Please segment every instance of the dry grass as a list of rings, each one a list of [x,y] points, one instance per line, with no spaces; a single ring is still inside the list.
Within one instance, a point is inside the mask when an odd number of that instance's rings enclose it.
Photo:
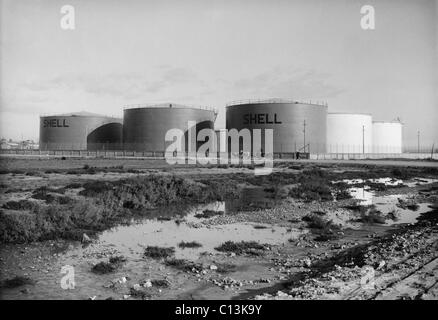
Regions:
[[[178,247],[183,249],[186,248],[198,248],[202,247],[202,244],[198,242],[194,241],[188,242],[186,242],[183,241],[178,244]]]
[[[247,254],[249,253],[254,254],[258,252],[259,251],[263,251],[267,249],[267,247],[266,246],[254,241],[244,241],[238,242],[228,241],[215,248],[215,250],[223,252],[231,252],[239,255],[243,254]]]
[[[176,250],[172,247],[163,247],[153,246],[149,246],[145,249],[144,254],[144,256],[149,257],[154,259],[158,259],[167,258],[174,255],[175,251]]]

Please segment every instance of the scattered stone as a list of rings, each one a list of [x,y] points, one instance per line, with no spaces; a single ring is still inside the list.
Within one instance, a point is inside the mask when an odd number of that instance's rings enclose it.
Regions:
[[[379,266],[378,264],[377,270],[379,270],[383,268],[385,265],[386,263],[383,259],[381,262],[380,260]]]
[[[82,241],[80,242],[85,243],[91,243],[92,241],[90,237],[85,233],[83,233],[82,237]]]
[[[134,284],[133,289],[137,291],[140,290],[141,290],[141,285],[139,284]]]
[[[122,278],[118,278],[111,281],[108,285],[104,285],[105,288],[114,288],[125,284],[127,281],[128,280],[127,277],[120,277]]]
[[[214,284],[220,287],[225,290],[228,289],[234,289],[239,288],[244,285],[243,284],[243,283],[234,279],[230,277],[227,277],[220,280],[212,280],[213,284]]]
[[[309,268],[312,264],[311,259],[307,257],[308,258],[306,258],[302,260],[303,264],[303,266],[307,267]]]

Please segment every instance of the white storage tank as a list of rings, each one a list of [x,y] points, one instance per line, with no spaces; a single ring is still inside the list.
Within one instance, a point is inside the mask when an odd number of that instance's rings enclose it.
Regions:
[[[402,132],[403,124],[399,121],[373,121],[373,153],[402,153]]]
[[[372,116],[369,114],[345,113],[328,113],[327,118],[327,153],[370,153],[372,150],[373,135],[372,122]]]

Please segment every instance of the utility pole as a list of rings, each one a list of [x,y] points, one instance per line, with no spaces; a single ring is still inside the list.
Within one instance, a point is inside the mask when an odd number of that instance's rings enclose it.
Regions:
[[[364,138],[365,128],[363,124],[362,128],[363,126],[362,131],[363,140],[362,138],[363,142],[363,155],[365,152],[365,139]]]
[[[420,151],[420,132],[418,129],[417,136],[417,152],[419,155]]]
[[[306,120],[304,120],[303,125],[303,133],[304,141],[303,139],[304,145],[304,152],[306,152]]]

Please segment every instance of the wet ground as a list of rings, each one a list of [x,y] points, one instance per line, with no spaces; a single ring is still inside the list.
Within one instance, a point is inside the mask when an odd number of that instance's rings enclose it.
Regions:
[[[382,177],[374,180],[360,179],[343,180],[353,198],[336,201],[308,203],[288,197],[274,198],[264,187],[256,186],[243,187],[237,199],[200,204],[176,205],[150,210],[145,218],[136,219],[102,232],[97,238],[86,244],[76,241],[52,240],[27,244],[3,244],[0,253],[1,280],[10,279],[16,276],[28,277],[34,283],[10,288],[1,288],[2,299],[180,299],[242,299],[258,297],[271,298],[293,297],[287,294],[276,295],[276,291],[288,292],[291,277],[309,269],[316,262],[349,249],[367,244],[405,226],[416,225],[419,219],[433,211],[431,199],[421,194],[421,190],[437,182],[435,177],[424,178],[396,179],[389,177]],[[67,175],[60,173],[49,173],[33,176],[18,173],[4,175],[3,182],[11,192],[1,192],[0,205],[12,200],[29,199],[33,189],[42,184],[50,183],[53,187],[61,187],[68,183],[92,179],[99,180],[113,180],[140,173],[106,173]],[[310,214],[318,214],[340,227],[342,235],[339,239],[321,242],[316,241],[312,230],[302,218]],[[174,247],[174,258],[194,263],[191,268],[179,269],[167,264],[165,259],[155,259],[143,256],[147,246]],[[218,251],[216,248],[227,241],[255,241],[265,246],[264,251],[239,254]],[[126,260],[115,271],[105,274],[97,274],[91,270],[95,264],[122,255]],[[75,289],[67,290],[62,288],[61,284],[66,274],[60,272],[67,266],[72,266],[74,270]],[[373,182],[396,188],[383,191],[373,190]],[[181,242],[195,242],[201,245],[196,248],[181,248]],[[363,220],[370,210],[380,218],[375,221]],[[429,242],[436,243],[436,235],[432,229],[429,234]],[[149,168],[140,174],[147,175],[160,169]],[[75,197],[81,189],[70,190],[68,196]],[[211,174],[212,170],[197,169],[197,174],[202,175],[207,171]],[[436,267],[431,265],[426,267],[436,276]],[[232,168],[233,172],[248,172],[243,168]],[[221,174],[228,169],[216,169],[215,174]],[[181,170],[181,175],[190,174],[185,170]],[[154,281],[165,280],[166,285]],[[307,297],[315,298],[317,294]]]

